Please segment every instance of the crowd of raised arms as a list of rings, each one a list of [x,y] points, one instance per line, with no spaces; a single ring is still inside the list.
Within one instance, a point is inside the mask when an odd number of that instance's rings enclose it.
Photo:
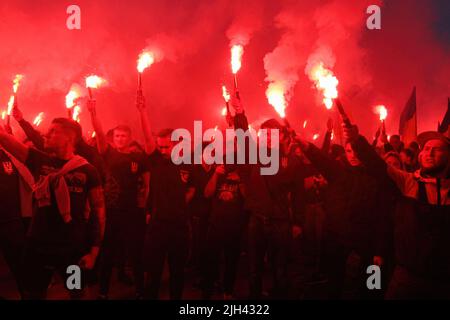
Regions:
[[[426,132],[417,136],[417,141],[405,146],[395,134],[388,139],[385,132],[380,132],[375,142],[369,142],[359,134],[357,125],[343,125],[344,145],[332,144],[333,123],[329,121],[324,127],[327,132],[322,148],[318,148],[275,119],[266,120],[260,129],[279,130],[279,145],[280,165],[275,175],[261,175],[262,164],[173,164],[171,154],[176,142],[171,141],[172,128],[153,134],[144,97],[138,93],[136,105],[145,139],[143,146],[133,140],[131,129],[123,124],[104,132],[94,99],[87,102],[95,135],[87,141],[79,123],[67,118],[55,118],[44,135],[24,119],[19,105],[14,105],[13,116],[28,138],[20,142],[8,128],[0,127],[0,248],[22,299],[46,299],[48,290],[58,272],[66,282],[68,266],[80,266],[82,286],[67,291],[72,299],[82,299],[88,287],[95,288],[95,298],[108,299],[118,282],[128,282],[134,289],[136,299],[159,299],[167,262],[170,300],[183,300],[188,276],[202,299],[300,299],[308,296],[305,288],[320,288],[323,298],[344,299],[350,284],[355,299],[413,299],[450,298],[450,173],[449,169],[450,143],[447,137],[437,132]],[[248,122],[241,99],[232,99],[233,117],[228,118],[230,128],[247,130]],[[241,265],[245,268],[243,293],[235,294]],[[356,261],[352,281],[348,281],[349,257]],[[369,279],[368,268],[374,271],[374,279]],[[196,148],[207,148],[206,142]]]

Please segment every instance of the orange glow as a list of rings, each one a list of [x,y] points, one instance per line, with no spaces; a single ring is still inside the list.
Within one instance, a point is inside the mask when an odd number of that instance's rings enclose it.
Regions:
[[[139,56],[137,63],[137,69],[139,73],[142,73],[145,69],[149,67],[153,64],[155,60],[153,54],[150,52],[143,51]]]
[[[338,79],[334,75],[332,71],[324,67],[323,61],[321,62],[311,69],[309,76],[315,83],[317,89],[322,92],[323,96],[323,102],[327,109],[331,109],[333,104],[333,99],[336,99],[338,96],[338,92],[337,87],[339,83]]]
[[[235,74],[239,71],[242,65],[241,62],[242,57],[243,53],[243,46],[241,45],[233,45],[231,49],[231,61],[232,73]]]
[[[12,96],[14,95],[10,96],[10,98],[8,102],[7,115],[11,115],[13,107],[14,107],[14,96]]]
[[[221,112],[222,116],[226,116],[227,114],[227,108],[225,107],[221,109],[223,110]]]
[[[17,93],[17,92],[19,85],[20,81],[23,79],[23,75],[18,74],[15,77],[14,81],[13,79],[13,92],[16,93]]]
[[[73,116],[72,117],[74,121],[80,122],[80,119],[81,107],[77,105],[74,108],[73,112]]]
[[[96,75],[93,75],[86,77],[86,87],[89,88],[97,88],[106,83],[106,80],[105,80],[100,77]]]
[[[80,95],[77,91],[72,89],[66,96],[65,98],[66,104],[66,108],[70,109],[74,107],[76,105],[75,100],[79,98],[80,96]]]
[[[380,105],[376,107],[376,111],[379,115],[380,121],[383,121],[387,119],[388,113],[387,109],[384,105]]]
[[[44,112],[40,112],[35,118],[33,122],[33,123],[35,126],[39,126],[43,120],[44,116]]]
[[[222,86],[222,94],[225,101],[225,102],[229,102],[230,100],[230,95],[226,87],[227,86]]]
[[[266,91],[266,96],[270,105],[272,105],[281,118],[285,118],[286,100],[284,94],[284,90],[281,85],[278,85],[274,83],[271,83]]]

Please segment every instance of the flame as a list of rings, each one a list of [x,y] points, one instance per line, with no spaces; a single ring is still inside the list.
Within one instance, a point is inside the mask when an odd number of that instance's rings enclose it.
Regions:
[[[80,96],[80,94],[76,91],[72,89],[66,96],[65,100],[66,102],[66,108],[70,109],[74,107],[76,105],[75,100],[79,98]]]
[[[139,56],[137,65],[137,69],[139,73],[142,73],[145,69],[149,67],[153,64],[155,60],[153,54],[150,52],[143,51]]]
[[[231,61],[232,73],[235,74],[240,70],[242,63],[241,65],[241,61],[243,53],[243,46],[241,45],[233,45],[231,49]]]
[[[33,122],[34,125],[39,126],[43,120],[44,114],[44,112],[40,112],[36,117]]]
[[[80,116],[79,118],[81,111],[81,107],[77,105],[74,108],[73,112],[73,116],[72,117],[74,121],[79,122],[80,122]]]
[[[284,91],[281,85],[278,85],[274,83],[271,83],[268,88],[266,92],[266,96],[268,100],[269,104],[271,104],[274,108],[281,118],[285,118],[286,100],[284,95]]]
[[[106,80],[105,80],[100,77],[96,75],[93,75],[86,77],[86,87],[89,88],[97,88],[106,83]]]
[[[386,120],[386,119],[388,115],[388,113],[387,109],[384,105],[380,105],[376,107],[376,110],[379,115],[380,119],[380,121],[382,121]]]
[[[14,107],[14,96],[12,96],[14,95],[10,96],[10,98],[8,102],[7,115],[11,115],[13,107]]]
[[[229,102],[230,100],[230,95],[226,87],[226,86],[223,85],[222,88],[222,94],[225,101],[225,102]]]
[[[5,110],[1,112],[1,116],[2,120],[5,120],[7,114],[7,110],[6,112]]]
[[[303,128],[305,129],[307,127],[308,121],[309,120],[305,120],[303,124]]]
[[[313,139],[315,142],[319,137],[321,135],[317,134],[314,134]]]
[[[314,81],[317,89],[322,92],[323,96],[323,102],[327,109],[331,109],[333,104],[333,99],[336,99],[338,96],[338,92],[337,87],[339,83],[338,79],[334,75],[332,71],[324,67],[323,62],[319,62],[316,66],[312,68],[309,75],[310,79]]]
[[[15,77],[15,79],[13,81],[13,92],[16,93],[17,93],[17,92],[19,85],[20,81],[23,79],[23,75],[19,74],[18,73]]]
[[[222,116],[226,116],[227,114],[227,108],[225,107],[221,109],[223,110],[221,112]]]

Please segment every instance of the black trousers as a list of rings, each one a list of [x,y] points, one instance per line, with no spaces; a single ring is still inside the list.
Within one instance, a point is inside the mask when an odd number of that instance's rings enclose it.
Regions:
[[[360,261],[357,267],[357,271],[356,278],[357,288],[355,288],[360,299],[374,299],[382,297],[382,293],[367,289],[367,280],[369,276],[366,272],[368,266],[373,265],[373,256],[369,249],[354,248],[354,247],[342,244],[342,242],[326,234],[324,241],[321,259],[321,271],[328,277],[327,290],[327,298],[335,300],[343,298],[343,290],[346,277],[347,261],[352,252],[356,253],[359,257]]]
[[[41,247],[30,242],[27,243],[24,255],[24,265],[23,269],[26,274],[25,279],[25,299],[40,300],[45,299],[47,294],[47,289],[55,272],[58,272],[64,280],[65,285],[67,279],[71,274],[67,272],[67,268],[72,265],[78,266],[81,258],[89,252],[80,248],[53,248]],[[82,287],[80,290],[76,289],[70,290],[69,293],[72,299],[77,299],[81,297],[85,279],[84,280],[83,271],[81,271],[81,283]]]
[[[271,270],[273,286],[272,293],[272,298],[286,298],[288,291],[288,283],[287,268],[292,237],[291,228],[289,222],[285,221],[271,221],[252,215],[249,222],[248,235],[249,238],[248,247],[250,270],[250,299],[260,299],[262,291],[263,285],[262,281],[264,269],[264,261],[267,254]]]
[[[105,234],[101,250],[100,269],[100,294],[107,295],[109,291],[112,271],[114,266],[123,263],[128,256],[132,266],[137,295],[143,293],[144,277],[144,273],[142,256],[145,236],[146,218],[144,209],[136,209],[134,210],[118,212],[109,211],[107,216]]]
[[[25,230],[21,218],[4,223],[0,223],[0,250],[3,254],[5,260],[16,282],[17,287],[21,296],[23,296],[24,282],[24,275],[22,265],[23,252],[25,244]]]
[[[234,225],[230,226],[218,225],[211,225],[208,231],[206,242],[204,272],[205,278],[204,280],[203,295],[205,299],[209,299],[213,293],[214,281],[219,278],[220,260],[223,251],[224,257],[224,262],[223,285],[224,293],[230,295],[233,293],[241,250],[242,222],[237,221]]]
[[[385,298],[389,300],[446,300],[450,299],[450,279],[446,279],[446,281],[431,280],[420,277],[414,274],[407,269],[401,266],[396,266],[393,273]]]
[[[181,300],[184,287],[184,271],[186,264],[188,253],[188,227],[187,223],[179,222],[167,222],[152,220],[149,225],[144,248],[145,269],[148,273],[145,289],[145,298],[154,300],[158,299],[159,292],[164,265],[166,256],[168,260],[170,279],[170,296],[171,300]]]
[[[190,223],[191,230],[190,237],[190,261],[195,271],[197,276],[201,275],[204,269],[205,246],[207,242],[208,222],[208,216],[192,216]]]

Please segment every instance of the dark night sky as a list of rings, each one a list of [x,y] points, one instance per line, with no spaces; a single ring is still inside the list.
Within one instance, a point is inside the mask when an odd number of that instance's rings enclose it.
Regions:
[[[413,86],[417,85],[419,116],[419,130],[434,129],[446,110],[447,98],[450,94],[449,78],[450,70],[450,0],[386,0],[382,5],[382,31],[369,31],[365,27],[367,5],[383,2],[378,0],[265,1],[261,0],[239,1],[216,0],[140,1],[83,0],[75,1],[81,8],[82,26],[81,31],[68,31],[65,24],[68,1],[32,0],[3,0],[0,4],[0,107],[5,109],[11,90],[11,79],[18,72],[26,76],[19,94],[21,106],[30,121],[43,110],[48,116],[42,127],[49,123],[48,118],[65,115],[64,98],[73,83],[83,83],[84,75],[96,73],[107,78],[109,85],[96,92],[99,112],[108,127],[121,123],[137,126],[137,117],[133,108],[136,83],[136,59],[141,50],[148,46],[158,47],[165,54],[163,59],[144,73],[144,91],[149,104],[149,111],[155,130],[168,126],[191,128],[194,120],[204,120],[204,126],[223,125],[221,87],[224,82],[231,87],[228,30],[248,35],[250,41],[246,46],[239,78],[241,93],[251,121],[276,116],[265,96],[267,74],[288,79],[293,88],[287,115],[294,127],[299,128],[306,118],[310,123],[305,136],[323,132],[329,114],[320,102],[320,96],[305,73],[308,57],[326,47],[330,55],[326,58],[335,62],[332,69],[340,81],[339,92],[353,119],[362,126],[364,134],[371,136],[379,124],[372,108],[377,104],[385,104],[389,110],[387,126],[390,133],[397,133],[399,116]],[[86,130],[92,129],[85,111],[81,120]],[[265,67],[264,60],[267,54],[271,63]]]

